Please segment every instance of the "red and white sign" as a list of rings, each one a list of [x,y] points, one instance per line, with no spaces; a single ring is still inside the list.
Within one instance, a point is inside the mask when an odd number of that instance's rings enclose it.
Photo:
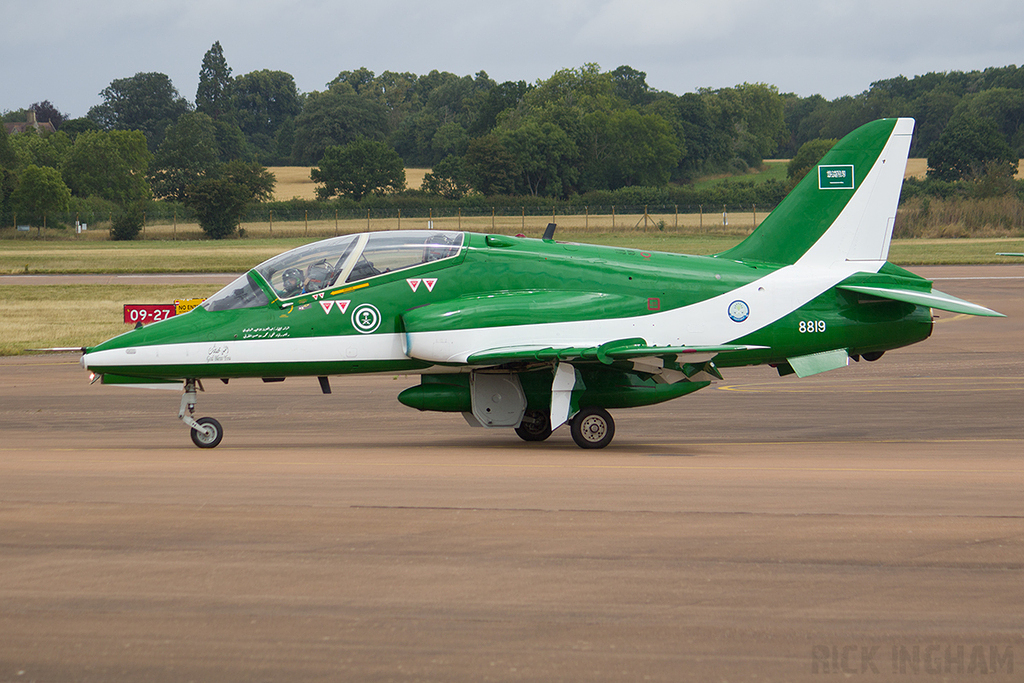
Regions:
[[[166,319],[176,314],[176,306],[173,304],[124,304],[124,323],[135,324],[139,323],[146,324]]]
[[[425,285],[428,291],[431,292],[437,282],[437,278],[412,278],[407,280],[407,282],[410,286],[413,292],[415,293],[421,283]]]

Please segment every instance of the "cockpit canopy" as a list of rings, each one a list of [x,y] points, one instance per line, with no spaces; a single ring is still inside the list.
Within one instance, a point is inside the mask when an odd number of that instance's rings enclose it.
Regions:
[[[464,234],[460,232],[436,231],[391,231],[342,236],[309,244],[281,254],[261,264],[232,283],[202,304],[208,311],[255,307],[269,304],[269,298],[253,277],[256,272],[273,289],[279,299],[285,299],[406,269],[425,264],[455,257],[463,246]]]

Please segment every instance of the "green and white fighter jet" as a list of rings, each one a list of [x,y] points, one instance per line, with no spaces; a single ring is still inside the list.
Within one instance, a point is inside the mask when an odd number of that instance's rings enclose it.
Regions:
[[[106,384],[184,387],[179,413],[199,448],[213,448],[222,441],[222,427],[214,418],[192,418],[202,379],[319,377],[322,391],[330,393],[329,376],[353,373],[420,374],[420,383],[400,393],[399,402],[421,410],[460,412],[475,426],[513,428],[524,441],[541,441],[565,423],[581,448],[602,448],[611,442],[615,426],[607,410],[656,404],[707,387],[727,367],[767,364],[801,377],[846,366],[850,359],[876,361],[885,351],[925,340],[932,331],[932,309],[986,316],[1001,314],[932,289],[932,283],[886,261],[914,123],[910,118],[870,122],[842,139],[749,237],[734,248],[709,258],[554,241],[552,224],[543,239],[438,231],[392,231],[336,237],[294,249],[255,267],[188,314],[147,325],[85,350],[80,363]]]

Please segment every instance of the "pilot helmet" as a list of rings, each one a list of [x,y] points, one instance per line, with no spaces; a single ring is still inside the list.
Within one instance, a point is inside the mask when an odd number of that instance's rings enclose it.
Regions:
[[[306,287],[307,292],[317,291],[329,285],[328,280],[330,273],[330,269],[326,261],[321,261],[310,266],[307,272]]]
[[[297,292],[301,286],[302,278],[302,272],[297,268],[287,268],[282,275],[282,282],[284,291],[289,294]]]

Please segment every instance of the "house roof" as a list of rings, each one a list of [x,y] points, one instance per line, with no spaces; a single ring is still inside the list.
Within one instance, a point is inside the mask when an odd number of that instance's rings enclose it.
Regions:
[[[5,130],[9,134],[15,134],[24,132],[31,127],[38,131],[51,133],[56,131],[55,127],[49,122],[37,122],[35,112],[31,110],[27,112],[27,120],[23,122],[4,123]]]

